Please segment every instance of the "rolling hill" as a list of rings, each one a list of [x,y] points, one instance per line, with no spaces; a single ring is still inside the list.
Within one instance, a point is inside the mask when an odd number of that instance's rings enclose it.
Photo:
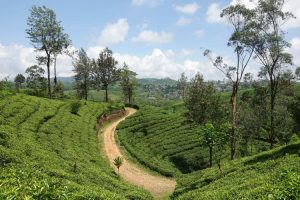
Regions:
[[[108,112],[113,108],[109,104],[88,102],[83,102],[77,115],[70,112],[70,105],[72,101],[66,100],[62,101],[52,100],[19,94],[12,94],[8,92],[1,92],[0,112],[0,199],[151,199],[150,195],[142,190],[128,184],[122,180],[117,176],[109,165],[105,157],[101,155],[101,144],[97,139],[95,126],[97,118],[104,112]]]

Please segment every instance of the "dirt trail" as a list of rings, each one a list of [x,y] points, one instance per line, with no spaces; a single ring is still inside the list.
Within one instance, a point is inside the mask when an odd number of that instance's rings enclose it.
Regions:
[[[138,167],[129,161],[125,159],[116,143],[114,135],[115,134],[116,126],[123,120],[128,116],[134,114],[137,110],[130,108],[126,108],[127,114],[126,116],[110,124],[104,131],[103,138],[104,136],[104,150],[109,159],[111,166],[117,171],[116,167],[112,164],[114,159],[119,156],[123,157],[123,163],[120,169],[120,175],[127,181],[135,185],[142,187],[151,193],[155,199],[161,199],[167,196],[173,192],[175,188],[176,182],[175,180],[170,179],[160,176],[155,176],[148,173],[142,169]]]

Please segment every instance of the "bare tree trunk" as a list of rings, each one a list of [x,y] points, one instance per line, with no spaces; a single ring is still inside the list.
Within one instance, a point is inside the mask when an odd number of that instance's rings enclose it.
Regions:
[[[128,101],[130,105],[131,103],[131,95],[129,93],[128,97]]]
[[[213,162],[212,164],[213,160],[212,162],[213,158],[213,154],[212,156],[213,152],[213,147],[211,146],[209,146],[209,164],[211,168],[212,166]]]
[[[105,102],[108,102],[108,86],[106,84],[105,89]]]
[[[51,99],[52,98],[51,89],[50,72],[50,55],[48,55],[47,58],[47,69],[48,83],[48,97]]]
[[[275,131],[274,116],[275,100],[275,90],[274,83],[271,82],[271,91],[270,108],[270,113],[271,111],[270,116],[271,114],[270,119],[270,137],[269,135],[270,143],[270,148],[272,149],[274,147],[275,139]]]
[[[56,56],[55,54],[54,63],[54,85],[56,86],[57,85],[57,81],[56,68]]]
[[[88,98],[88,87],[87,78],[84,79],[85,89],[84,93],[85,95],[85,100],[89,99]]]
[[[231,160],[235,159],[236,155],[237,143],[236,129],[237,125],[236,126],[237,114],[237,95],[238,87],[236,83],[234,83],[233,86],[231,98],[230,103],[231,101],[231,106],[232,110],[231,115],[232,120],[231,123]]]

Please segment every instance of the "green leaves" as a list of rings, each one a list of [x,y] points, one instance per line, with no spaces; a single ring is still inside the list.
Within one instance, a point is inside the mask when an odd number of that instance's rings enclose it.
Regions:
[[[123,163],[123,161],[122,157],[118,156],[118,157],[114,159],[114,165],[119,169]]]

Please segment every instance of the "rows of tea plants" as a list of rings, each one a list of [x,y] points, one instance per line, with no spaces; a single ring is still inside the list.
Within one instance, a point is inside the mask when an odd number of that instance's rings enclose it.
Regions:
[[[300,199],[300,142],[298,138],[298,142],[297,142],[252,156],[224,163],[222,166],[221,171],[216,167],[206,169],[185,175],[178,178],[176,188],[171,199],[180,199],[184,200],[189,199],[268,199]]]
[[[172,108],[168,108],[162,109],[157,107],[147,106],[140,109],[136,114],[122,122],[117,128],[117,136],[122,146],[138,161],[149,168],[167,176],[173,176],[177,174],[186,173],[206,167],[208,158],[206,147],[202,144],[198,129],[192,125],[185,122],[185,119],[181,111],[179,112]]]
[[[117,176],[109,165],[105,158],[101,153],[101,143],[98,141],[95,127],[97,118],[103,113],[107,113],[111,107],[107,104],[103,104],[90,102],[81,102],[81,106],[77,114],[72,114],[70,106],[73,101],[65,101],[51,100],[19,94],[15,95],[11,94],[2,94],[0,104],[0,199],[147,199],[151,198],[149,194],[144,191],[126,183]]]

